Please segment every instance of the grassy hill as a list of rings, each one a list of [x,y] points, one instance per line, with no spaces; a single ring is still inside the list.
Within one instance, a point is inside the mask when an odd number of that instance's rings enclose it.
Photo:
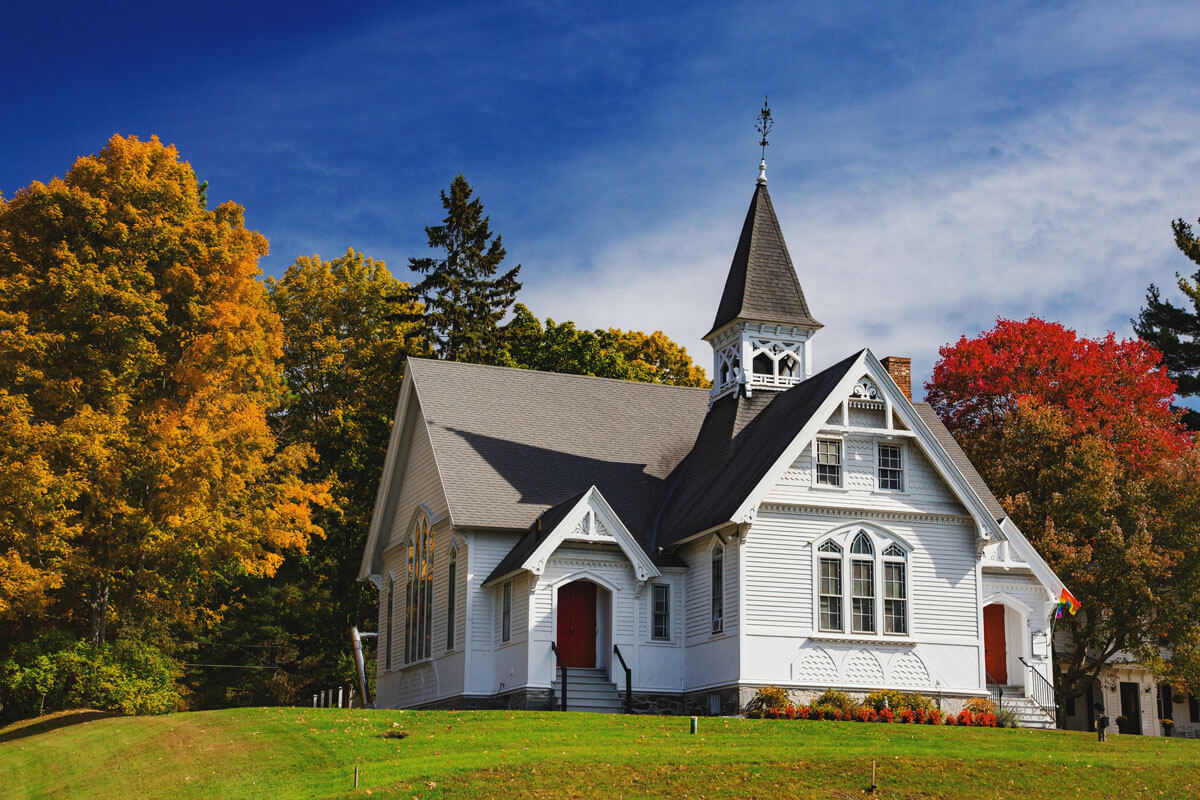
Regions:
[[[840,798],[861,797],[870,780],[871,760],[878,763],[878,796],[900,798],[1179,798],[1200,796],[1200,741],[1114,736],[1104,745],[1080,733],[843,723],[702,718],[698,736],[688,734],[688,719],[529,712],[418,712],[272,708],[253,708],[140,718],[110,717],[84,712],[49,717],[0,729],[0,796],[6,798],[171,798],[528,797],[633,797],[638,796]],[[360,789],[352,789],[355,764],[360,768]]]

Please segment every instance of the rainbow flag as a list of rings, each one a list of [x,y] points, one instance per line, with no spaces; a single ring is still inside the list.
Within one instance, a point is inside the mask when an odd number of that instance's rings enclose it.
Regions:
[[[1055,615],[1056,619],[1060,618],[1064,611],[1069,611],[1070,615],[1075,615],[1081,606],[1080,602],[1065,588],[1063,588],[1057,604]]]

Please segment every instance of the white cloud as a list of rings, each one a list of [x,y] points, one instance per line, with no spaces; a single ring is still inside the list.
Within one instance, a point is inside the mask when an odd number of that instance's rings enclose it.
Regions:
[[[989,326],[996,316],[1022,318],[1031,314],[1059,320],[1090,336],[1112,329],[1126,336],[1149,282],[1168,283],[1174,270],[1187,267],[1171,241],[1169,220],[1200,214],[1192,179],[1200,167],[1200,143],[1188,136],[1200,120],[1200,114],[1145,105],[1115,109],[1096,104],[1066,112],[1059,109],[989,136],[1001,149],[992,160],[907,175],[902,167],[813,194],[778,180],[772,182],[772,196],[813,313],[827,325],[814,342],[818,368],[866,344],[879,355],[911,355],[918,374],[926,376],[942,344]],[[661,329],[686,346],[700,364],[708,365],[709,349],[699,338],[711,323],[742,218],[728,212],[729,203],[698,202],[673,222],[601,247],[586,269],[554,269],[547,250],[536,282],[527,283],[526,300],[537,313],[592,326]],[[749,200],[752,186],[747,179],[741,210]]]

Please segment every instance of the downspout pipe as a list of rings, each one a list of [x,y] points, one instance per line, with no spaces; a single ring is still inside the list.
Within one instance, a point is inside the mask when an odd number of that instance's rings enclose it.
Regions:
[[[356,626],[352,626],[350,630],[353,644],[360,694],[363,700],[364,708],[374,708],[374,704],[369,695],[365,670],[365,664],[362,646],[362,639],[370,637],[378,637],[376,632],[359,632]]]

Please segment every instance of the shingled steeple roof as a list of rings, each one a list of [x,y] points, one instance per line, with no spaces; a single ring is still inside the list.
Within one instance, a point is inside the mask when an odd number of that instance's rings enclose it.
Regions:
[[[714,323],[709,335],[736,319],[817,328],[823,327],[810,313],[767,190],[765,177],[760,177],[753,196],[727,278]]]

